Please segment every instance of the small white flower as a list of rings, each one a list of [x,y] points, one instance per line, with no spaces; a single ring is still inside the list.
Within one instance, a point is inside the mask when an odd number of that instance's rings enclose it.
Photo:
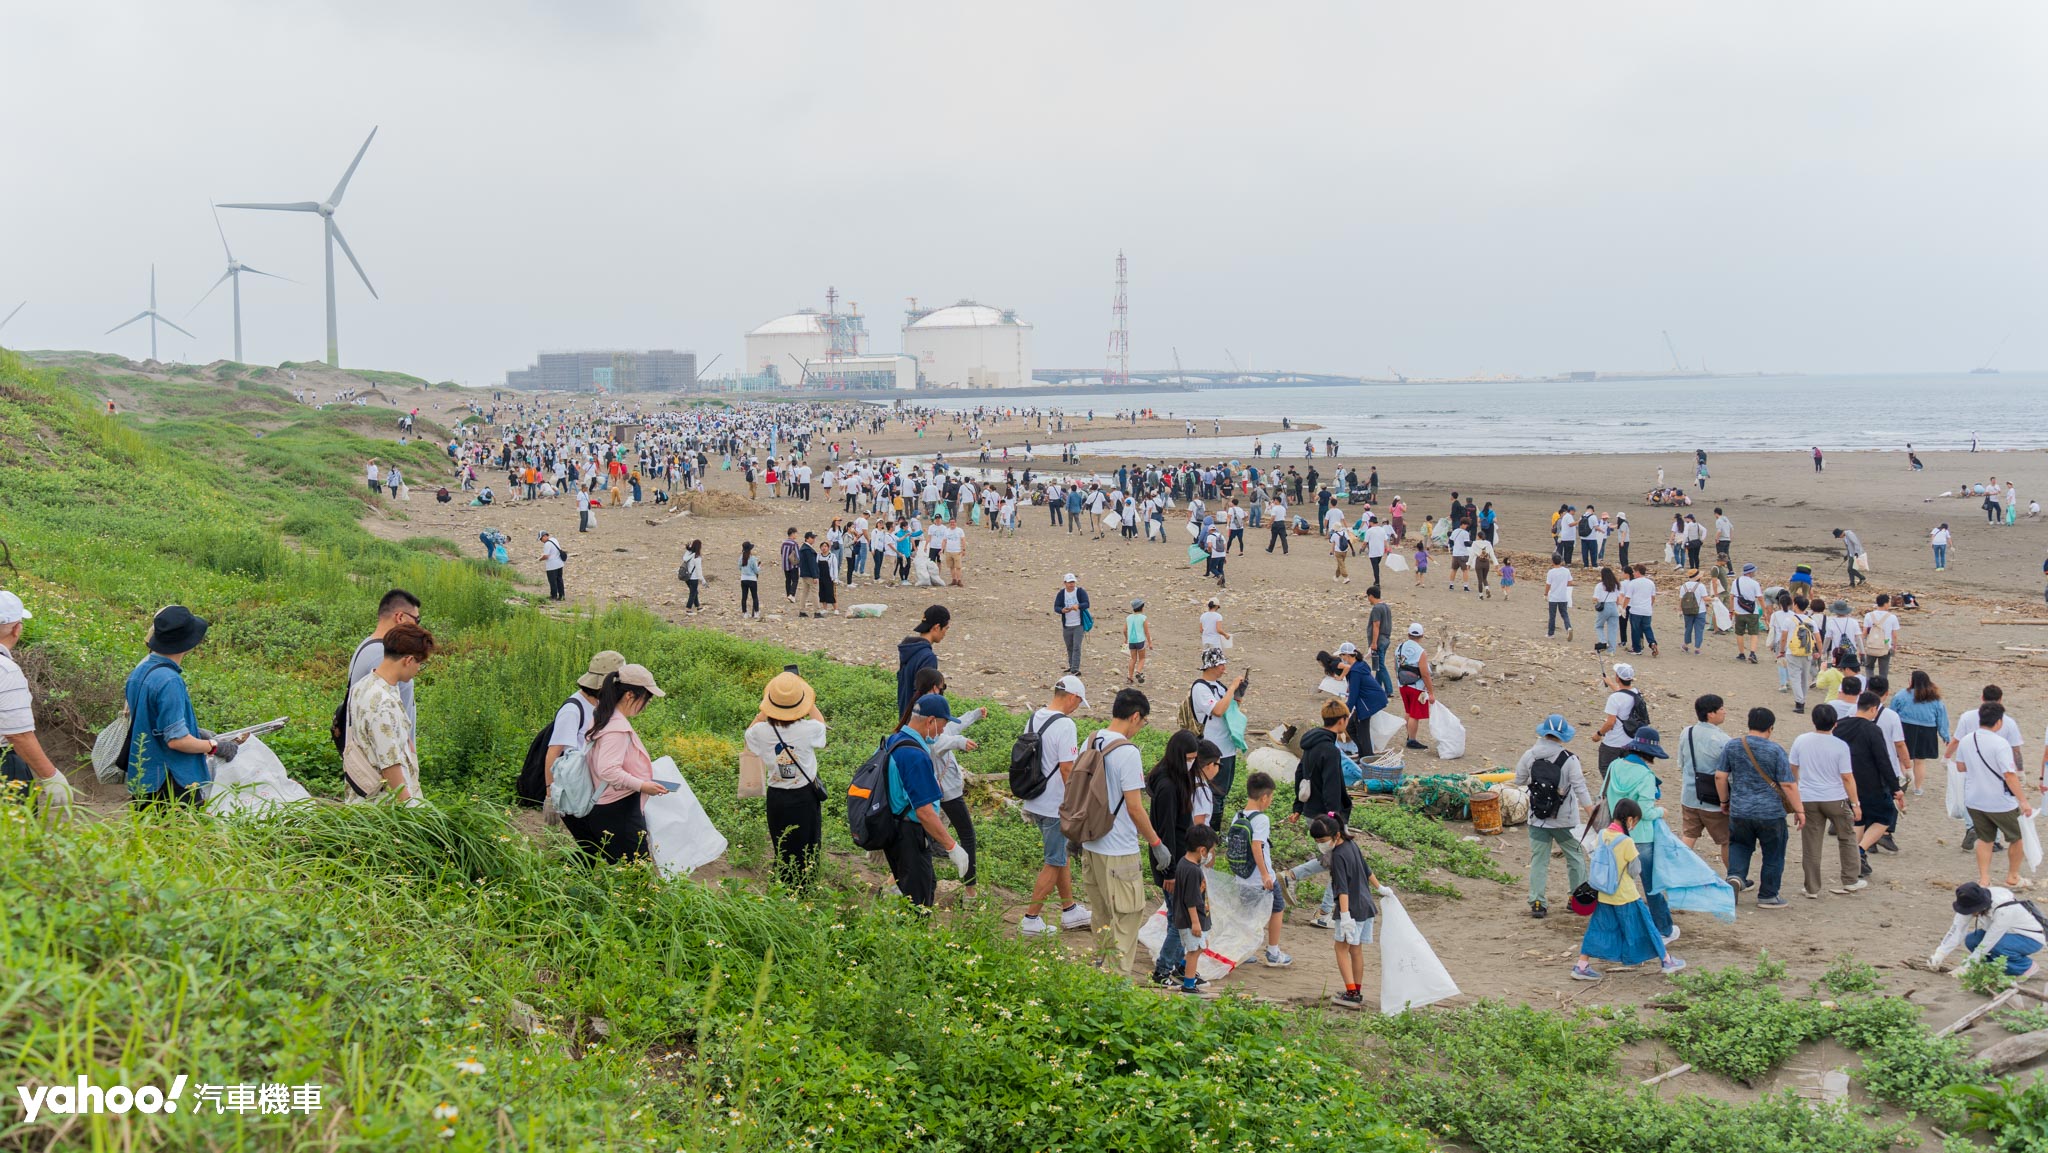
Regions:
[[[438,1120],[451,1121],[459,1118],[459,1109],[451,1103],[443,1102],[432,1109],[432,1116]]]
[[[479,1061],[471,1058],[455,1062],[454,1066],[458,1072],[470,1075],[480,1075],[486,1072],[485,1066]]]

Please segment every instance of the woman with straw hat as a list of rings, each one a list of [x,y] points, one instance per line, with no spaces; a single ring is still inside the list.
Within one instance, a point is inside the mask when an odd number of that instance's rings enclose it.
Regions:
[[[817,705],[814,688],[796,672],[787,670],[768,680],[757,715],[745,733],[743,745],[768,767],[765,777],[767,818],[778,878],[793,888],[807,885],[813,876],[822,836],[821,806],[825,793],[819,781],[816,753],[827,744],[827,725]]]

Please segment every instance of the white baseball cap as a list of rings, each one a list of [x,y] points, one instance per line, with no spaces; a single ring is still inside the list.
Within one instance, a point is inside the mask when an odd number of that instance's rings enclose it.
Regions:
[[[1055,685],[1056,691],[1078,697],[1081,701],[1083,707],[1089,707],[1083,682],[1079,677],[1070,674],[1062,677]]]
[[[1612,670],[1616,678],[1625,682],[1633,682],[1635,672],[1631,664],[1627,663],[1617,663]]]
[[[18,596],[10,591],[0,591],[0,625],[11,624],[33,618],[33,614],[28,611]]]
[[[1410,625],[1408,629],[1408,635],[1412,637],[1419,637],[1424,635],[1425,631],[1424,626],[1419,622],[1415,622]]]
[[[1355,644],[1347,641],[1340,644],[1335,654],[1339,656],[1352,655],[1356,655],[1360,652]]]
[[[1070,572],[1065,574],[1062,578],[1062,583],[1077,583],[1077,578],[1074,573]]]

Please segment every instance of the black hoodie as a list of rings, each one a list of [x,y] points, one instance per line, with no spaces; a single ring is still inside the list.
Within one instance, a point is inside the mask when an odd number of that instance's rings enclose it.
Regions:
[[[918,672],[927,667],[936,668],[938,664],[932,643],[924,635],[912,634],[899,642],[899,668],[897,676],[897,707],[899,716],[909,707]]]
[[[1342,768],[1342,754],[1338,748],[1336,735],[1326,728],[1319,727],[1305,733],[1301,739],[1302,755],[1296,771],[1296,797],[1300,795],[1300,782],[1308,781],[1308,798],[1295,803],[1293,810],[1307,819],[1334,813],[1347,821],[1353,802],[1345,789]]]

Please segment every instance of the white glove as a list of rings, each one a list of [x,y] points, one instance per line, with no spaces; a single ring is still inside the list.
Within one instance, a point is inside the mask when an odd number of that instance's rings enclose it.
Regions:
[[[1394,891],[1389,887],[1382,884],[1376,888],[1377,895],[1383,898],[1391,898],[1395,896]]]
[[[1356,928],[1356,921],[1348,912],[1339,916],[1337,924],[1339,931],[1348,935],[1354,932]]]
[[[50,778],[38,778],[35,783],[40,787],[44,803],[51,806],[69,806],[75,802],[75,790],[64,773],[60,771]]]
[[[964,876],[970,867],[970,857],[964,846],[957,843],[948,852],[948,856],[958,875]]]

